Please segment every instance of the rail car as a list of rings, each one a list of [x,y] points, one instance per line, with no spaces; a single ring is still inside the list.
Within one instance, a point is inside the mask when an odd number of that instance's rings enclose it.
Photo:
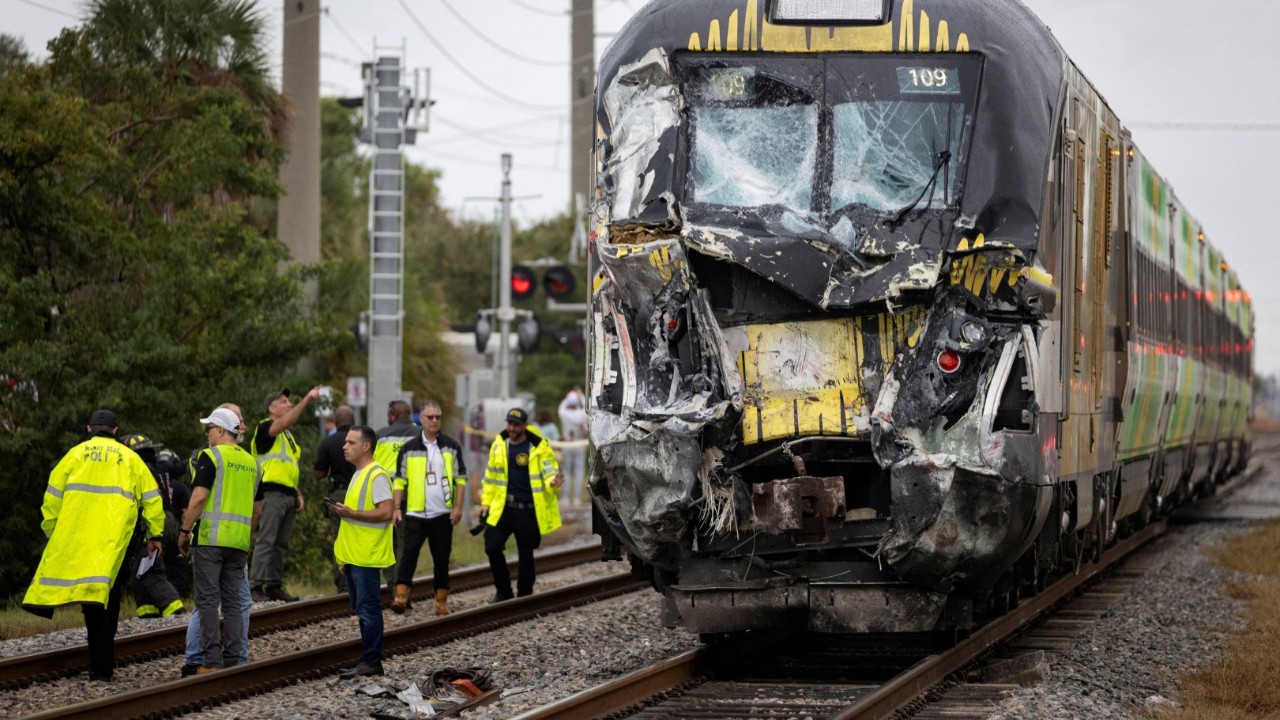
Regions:
[[[605,52],[598,78],[588,374],[594,523],[609,556],[625,554],[661,593],[666,623],[706,635],[784,626],[835,633],[960,631],[1095,556],[1111,541],[1244,468],[1250,443],[1253,311],[1236,274],[1042,22],[1016,0],[655,0],[638,12]]]

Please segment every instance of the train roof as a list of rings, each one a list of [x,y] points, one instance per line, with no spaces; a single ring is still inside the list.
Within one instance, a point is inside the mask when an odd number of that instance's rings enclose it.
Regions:
[[[1048,28],[1020,0],[890,0],[887,24],[871,26],[778,25],[767,22],[767,0],[652,0],[631,18],[604,53],[599,70],[601,86],[606,86],[622,66],[637,61],[653,48],[663,48],[669,53],[684,50],[723,51],[796,52],[840,51],[871,52],[973,51],[998,60],[1034,64],[1049,84],[1037,89],[1056,96],[1065,54]]]

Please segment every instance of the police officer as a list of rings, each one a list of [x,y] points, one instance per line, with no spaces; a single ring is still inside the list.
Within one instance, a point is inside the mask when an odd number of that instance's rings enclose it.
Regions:
[[[522,407],[510,409],[506,417],[506,428],[492,443],[482,487],[481,505],[477,517],[486,520],[485,545],[497,591],[491,603],[512,598],[509,573],[505,556],[505,546],[509,536],[515,535],[518,554],[517,596],[531,595],[535,579],[533,552],[540,544],[541,536],[557,529],[561,524],[557,493],[564,481],[549,442],[528,427],[528,414]]]
[[[343,497],[356,468],[344,458],[343,446],[348,432],[355,421],[354,409],[349,406],[341,405],[334,409],[332,419],[335,423],[335,430],[323,438],[317,450],[313,468],[314,477],[319,480],[329,479],[329,497]],[[328,522],[327,548],[330,553],[340,525],[340,518],[326,511]],[[331,569],[334,583],[338,592],[343,593],[347,591],[345,578],[335,560]]]
[[[243,430],[236,414],[227,408],[218,408],[201,421],[206,427],[209,448],[202,451],[196,463],[191,500],[184,513],[179,542],[180,549],[193,555],[195,595],[200,624],[203,665],[195,672],[206,673],[237,664],[244,653],[244,617],[241,606],[244,571],[248,558],[255,492],[260,472],[256,461],[236,443]],[[225,641],[219,626],[219,610],[225,627]]]
[[[90,680],[111,681],[114,671],[114,640],[117,628],[121,592],[134,565],[125,559],[141,510],[149,536],[147,553],[161,552],[164,515],[159,489],[149,469],[136,453],[117,441],[117,419],[111,410],[96,410],[90,416],[87,428],[90,437],[71,449],[54,468],[44,495],[41,528],[49,539],[32,583],[24,597],[23,609],[50,619],[56,607],[79,602],[86,623]]]
[[[422,432],[406,443],[400,451],[393,482],[395,505],[394,522],[402,528],[403,540],[397,557],[395,595],[390,609],[400,614],[406,610],[413,577],[424,540],[428,543],[433,560],[436,615],[448,615],[449,567],[454,527],[462,518],[462,487],[466,481],[466,471],[459,442],[441,433],[442,409],[437,401],[428,401],[421,407]]]

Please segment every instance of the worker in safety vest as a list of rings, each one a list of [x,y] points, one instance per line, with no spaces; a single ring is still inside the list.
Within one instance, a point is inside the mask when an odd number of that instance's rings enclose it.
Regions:
[[[299,599],[283,588],[284,564],[289,548],[295,516],[305,508],[305,500],[299,488],[299,466],[300,446],[289,429],[297,422],[308,403],[320,397],[320,386],[315,386],[294,406],[290,399],[290,392],[287,388],[269,395],[266,400],[267,418],[259,423],[253,436],[251,451],[261,467],[262,480],[256,500],[262,502],[262,510],[251,565],[251,597],[254,602],[270,600],[295,601]]]
[[[353,426],[348,432],[344,445],[344,456],[356,467],[356,472],[348,486],[344,501],[330,505],[330,511],[342,519],[334,549],[334,555],[347,578],[347,587],[352,608],[358,618],[362,644],[361,655],[356,667],[341,671],[340,676],[346,679],[364,676],[382,675],[383,623],[380,576],[381,570],[394,564],[392,529],[393,499],[390,476],[373,458],[377,441],[375,432],[367,426]]]
[[[492,603],[512,598],[509,574],[504,546],[511,535],[515,535],[518,554],[517,597],[531,594],[536,577],[533,552],[540,544],[541,536],[557,529],[561,524],[557,493],[564,480],[549,442],[528,428],[528,412],[518,407],[510,410],[506,417],[506,428],[492,443],[482,487],[481,505],[478,509],[478,517],[486,521],[485,548],[490,563],[496,590]]]
[[[114,672],[114,640],[117,628],[121,593],[135,565],[125,559],[141,510],[149,538],[146,548],[148,555],[162,551],[164,515],[160,492],[151,471],[135,452],[117,441],[117,422],[113,411],[97,410],[90,415],[87,430],[91,437],[71,449],[52,471],[44,496],[41,528],[49,539],[31,585],[24,596],[23,609],[50,619],[56,607],[79,602],[86,622],[90,680],[110,681]]]
[[[455,440],[441,433],[442,409],[437,401],[428,401],[421,407],[422,432],[403,446],[396,464],[393,482],[395,501],[394,523],[402,529],[403,539],[397,554],[395,595],[390,609],[401,614],[409,607],[409,595],[423,542],[428,542],[433,562],[433,580],[436,616],[448,614],[449,568],[454,527],[461,521],[463,508],[463,488],[467,477],[461,447]]]
[[[420,429],[412,420],[412,408],[406,400],[394,400],[389,403],[387,414],[387,425],[377,431],[377,443],[374,453],[374,460],[390,473],[394,473],[401,448],[420,433]],[[404,525],[396,523],[393,530],[395,554],[397,558],[402,555],[405,539]],[[383,573],[390,590],[397,572],[394,566]],[[398,500],[395,507],[403,512],[405,508]]]
[[[196,606],[199,612],[203,664],[195,672],[207,673],[238,664],[244,655],[245,617],[241,605],[245,566],[247,562],[255,506],[254,499],[260,472],[255,459],[236,443],[243,430],[236,413],[227,408],[218,408],[201,421],[205,426],[209,447],[201,451],[196,461],[191,500],[184,512],[179,540],[179,549],[192,555]],[[219,625],[219,611],[225,628],[225,641]]]

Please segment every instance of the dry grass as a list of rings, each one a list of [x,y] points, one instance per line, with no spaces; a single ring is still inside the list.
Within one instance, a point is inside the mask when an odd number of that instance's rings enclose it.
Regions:
[[[1273,521],[1259,526],[1254,532],[1232,539],[1210,552],[1216,563],[1227,569],[1257,575],[1257,579],[1228,586],[1227,593],[1246,603],[1245,626],[1228,639],[1221,658],[1182,678],[1178,708],[1151,712],[1149,716],[1161,720],[1252,720],[1258,718],[1280,718],[1280,685],[1275,680],[1280,677],[1280,646],[1280,522]]]

